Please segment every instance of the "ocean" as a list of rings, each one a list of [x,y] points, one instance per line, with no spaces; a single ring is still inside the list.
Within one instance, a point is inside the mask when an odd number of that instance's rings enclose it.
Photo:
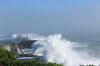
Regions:
[[[43,62],[51,62],[55,63],[62,64],[65,66],[77,66],[82,64],[86,65],[91,64],[97,65],[96,66],[100,64],[100,38],[99,34],[86,34],[82,35],[84,34],[78,35],[80,34],[69,35],[63,34],[65,35],[60,34],[60,33],[48,35],[48,36],[32,33],[29,33],[25,34],[13,34],[11,35],[11,39],[17,40],[21,39],[20,40],[25,38],[25,39],[27,38],[29,40],[38,40],[38,42],[37,42],[34,44],[33,44],[31,49],[38,48],[34,50],[36,51],[33,51],[33,54],[39,56],[43,56],[42,60],[43,58],[45,61]]]

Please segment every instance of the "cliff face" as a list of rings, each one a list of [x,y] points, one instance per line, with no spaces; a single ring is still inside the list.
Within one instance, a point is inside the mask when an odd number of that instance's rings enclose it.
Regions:
[[[0,47],[5,49],[11,52],[16,55],[18,54],[22,54],[25,53],[21,50],[26,49],[31,49],[32,48],[32,44],[36,42],[38,40],[26,40],[22,41],[18,44],[17,44],[13,42],[9,42],[2,44],[0,44]]]
[[[0,47],[13,53],[14,54],[20,54],[21,53],[21,49],[20,51],[19,48],[17,44],[13,43],[7,43],[3,44],[0,44]]]
[[[41,57],[39,55],[39,57],[35,55],[33,55],[33,51],[34,51],[32,48],[32,43],[33,45],[36,41],[37,43],[37,40],[24,40],[26,41],[22,41],[18,44],[17,44],[13,42],[9,42],[2,44],[0,44],[0,48],[2,48],[9,51],[13,54],[15,54],[13,55],[17,58],[15,59],[22,60],[30,60],[27,58],[32,57],[34,59],[38,60],[42,60],[40,59]]]

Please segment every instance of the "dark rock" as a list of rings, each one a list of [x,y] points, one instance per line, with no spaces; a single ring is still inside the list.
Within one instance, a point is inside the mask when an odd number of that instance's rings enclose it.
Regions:
[[[36,40],[24,40],[23,42],[22,40],[20,44],[19,42],[19,47],[23,48],[21,49],[28,48],[32,48],[32,44],[38,41]]]

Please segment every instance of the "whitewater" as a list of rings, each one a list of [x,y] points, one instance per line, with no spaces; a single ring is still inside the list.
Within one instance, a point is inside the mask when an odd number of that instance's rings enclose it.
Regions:
[[[45,61],[46,62],[51,62],[61,64],[65,66],[78,66],[84,64],[82,65],[95,64],[93,65],[98,66],[100,63],[99,64],[100,60],[100,59],[93,57],[92,57],[88,54],[89,50],[81,52],[78,51],[73,48],[81,47],[80,48],[84,47],[88,47],[88,46],[83,44],[79,42],[74,42],[67,40],[64,38],[63,38],[61,34],[55,34],[47,36],[42,36],[37,34],[31,33],[29,34],[13,34],[12,37],[15,38],[19,37],[20,36],[23,38],[28,38],[30,40],[37,40],[39,41],[32,45],[33,48],[32,49],[36,48],[36,50],[32,52],[34,53],[32,54],[39,56],[43,56],[43,58]]]

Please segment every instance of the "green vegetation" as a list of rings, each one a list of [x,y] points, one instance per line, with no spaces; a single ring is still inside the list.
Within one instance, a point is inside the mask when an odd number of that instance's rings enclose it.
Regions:
[[[22,61],[18,60],[10,61],[5,60],[7,61],[2,61],[0,62],[0,66],[62,66],[62,65],[54,63],[48,63],[40,62],[33,60]]]
[[[34,60],[30,60],[24,61],[16,60],[16,59],[12,53],[8,51],[1,48],[0,49],[0,66],[62,66],[62,65],[54,63],[49,63],[41,62]]]
[[[5,60],[10,60],[8,61],[12,60],[16,60],[16,59],[12,53],[8,51],[1,48],[0,49],[0,61]]]

